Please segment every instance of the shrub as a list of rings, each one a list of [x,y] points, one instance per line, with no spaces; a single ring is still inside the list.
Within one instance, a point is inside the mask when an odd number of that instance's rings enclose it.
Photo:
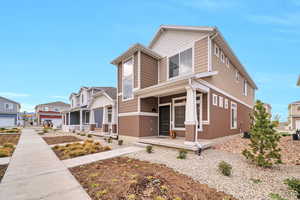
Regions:
[[[48,129],[44,128],[43,131],[43,133],[48,133],[50,131]]]
[[[251,181],[256,184],[263,182],[259,179],[250,178]]]
[[[300,179],[294,178],[290,178],[292,179],[286,179],[284,182],[284,184],[288,185],[289,189],[294,191],[296,194],[298,199],[300,199]]]
[[[157,196],[156,198],[155,196],[155,200],[167,200],[161,196]]]
[[[107,146],[103,147],[103,149],[104,151],[108,151],[112,149],[110,148],[112,147]]]
[[[127,200],[135,200],[136,199],[136,195],[135,194],[131,194],[127,196]]]
[[[80,133],[80,136],[86,136],[86,134],[84,133]]]
[[[288,200],[282,197],[278,194],[272,193],[269,194],[269,195],[271,199],[278,200]]]
[[[179,159],[186,159],[187,155],[187,151],[184,149],[179,149],[178,153],[180,154],[176,157]]]
[[[107,140],[108,143],[112,143],[112,138],[110,136]]]
[[[272,165],[282,163],[280,151],[282,150],[278,146],[281,136],[274,130],[275,126],[270,119],[270,115],[266,111],[264,107],[262,102],[258,100],[255,105],[251,117],[252,124],[251,125],[251,136],[250,140],[251,142],[249,145],[250,149],[245,149],[242,153],[246,158],[250,160],[257,165],[261,167],[271,167]]]
[[[222,161],[218,164],[218,168],[221,173],[225,176],[230,176],[231,174],[232,166],[228,163],[224,161]]]
[[[123,140],[118,140],[118,145],[122,146],[121,145],[123,144]]]
[[[3,147],[8,148],[12,148],[13,150],[14,146],[12,143],[4,143]]]
[[[151,145],[147,145],[146,148],[146,152],[148,153],[152,153],[153,151],[153,147]]]
[[[93,136],[90,134],[88,134],[87,137],[90,138]]]
[[[7,150],[2,148],[1,150],[0,148],[0,157],[6,157],[10,156],[10,151]]]

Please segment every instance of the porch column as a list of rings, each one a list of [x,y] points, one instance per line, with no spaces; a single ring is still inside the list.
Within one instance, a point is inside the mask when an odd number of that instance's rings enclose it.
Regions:
[[[70,115],[71,117],[71,112],[69,112],[68,115],[68,125],[70,125],[71,119]]]
[[[103,118],[102,131],[104,132],[108,132],[108,121],[107,110],[107,106],[104,106],[103,109]]]
[[[117,115],[116,108],[116,104],[113,104],[112,107],[112,118],[111,122],[112,126],[112,133],[117,133]]]
[[[94,113],[94,109],[90,109],[89,116],[89,120],[90,124],[89,125],[90,127],[90,131],[94,131],[96,127],[95,122]]]
[[[186,89],[187,95],[186,100],[185,119],[185,130],[186,128],[185,135],[185,143],[189,145],[193,145],[196,140],[196,134],[197,118],[197,114],[196,109],[197,111],[196,96],[196,90],[189,86],[187,86]]]
[[[81,108],[80,111],[80,131],[83,131],[83,112]]]

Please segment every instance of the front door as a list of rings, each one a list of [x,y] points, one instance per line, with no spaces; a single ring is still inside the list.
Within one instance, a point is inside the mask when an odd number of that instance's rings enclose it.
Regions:
[[[169,134],[170,126],[170,106],[168,105],[166,106],[160,106],[159,109],[159,135],[166,136],[170,135]]]

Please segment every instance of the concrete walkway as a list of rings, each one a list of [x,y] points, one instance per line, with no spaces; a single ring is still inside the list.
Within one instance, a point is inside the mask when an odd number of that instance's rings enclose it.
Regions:
[[[4,158],[0,158],[0,165],[4,165],[8,164],[11,158],[12,157],[2,157]]]
[[[108,159],[121,156],[127,154],[128,154],[144,150],[144,148],[132,146],[130,147],[121,148],[104,152],[97,153],[83,156],[78,157],[70,159],[63,160],[64,165],[69,168],[97,161],[102,160]]]
[[[40,199],[53,200],[69,199],[76,200],[90,200],[90,198],[77,181],[40,136],[32,129],[23,129],[18,145],[10,161],[10,164],[0,185],[0,200],[36,200]]]

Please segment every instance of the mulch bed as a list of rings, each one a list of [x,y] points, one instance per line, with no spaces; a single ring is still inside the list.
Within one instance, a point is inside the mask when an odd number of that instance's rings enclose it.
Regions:
[[[0,183],[2,179],[8,166],[9,165],[0,165]]]
[[[285,136],[280,139],[279,147],[281,148],[281,154],[283,163],[289,165],[300,165],[300,141],[294,141],[291,136]],[[249,148],[250,139],[245,139],[240,137],[242,136],[238,135],[233,138],[223,143],[215,145],[214,148],[220,150],[233,153],[241,154],[241,153],[244,149]]]
[[[49,146],[50,145],[63,143],[72,142],[77,142],[82,141],[82,140],[74,136],[57,136],[55,137],[43,137],[43,138]]]
[[[57,145],[52,148],[56,155],[62,160],[76,157],[90,154],[102,152],[111,150],[111,147],[107,146],[102,146],[99,142],[95,142],[92,140],[85,140],[84,143],[79,143],[77,142],[69,144],[63,145]]]
[[[122,157],[96,162],[76,167],[70,169],[71,172],[85,189],[93,200],[101,199],[102,200],[236,200],[236,198],[208,187],[207,185],[199,183],[187,176],[176,172],[172,169],[160,164],[155,164],[148,162]]]
[[[20,135],[16,134],[13,135],[9,134],[1,134],[0,137],[0,146],[2,146],[6,143],[12,143],[13,145],[17,145],[18,141],[19,141]]]

